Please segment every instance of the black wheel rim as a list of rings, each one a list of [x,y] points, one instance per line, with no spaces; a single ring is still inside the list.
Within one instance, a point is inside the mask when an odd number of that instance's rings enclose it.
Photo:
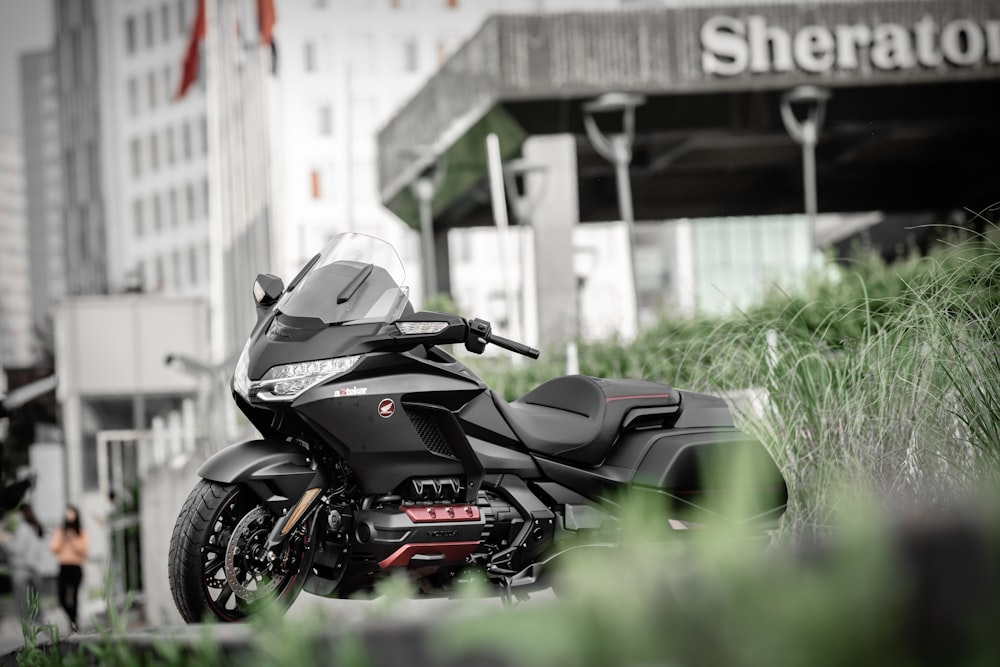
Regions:
[[[280,597],[295,580],[295,573],[288,573],[278,585],[272,595],[253,600],[245,600],[238,595],[226,573],[226,551],[235,530],[243,518],[258,508],[259,504],[253,494],[237,487],[224,501],[209,524],[206,542],[202,549],[202,583],[208,604],[217,616],[228,621],[238,621],[244,619],[254,611]],[[239,578],[250,585],[259,574],[266,585],[268,576],[261,564],[246,549],[244,554],[237,563],[240,571]],[[248,547],[261,547],[261,534],[265,539],[274,521],[272,516],[266,525],[257,525],[251,534]]]

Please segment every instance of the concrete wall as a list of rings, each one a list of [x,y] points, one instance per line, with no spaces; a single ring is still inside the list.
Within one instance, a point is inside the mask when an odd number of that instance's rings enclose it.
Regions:
[[[167,573],[170,538],[179,513],[187,497],[199,478],[195,473],[201,463],[201,459],[192,459],[179,466],[167,466],[150,471],[142,486],[140,524],[142,531],[142,561],[144,596],[144,609],[147,622],[153,625],[177,624],[183,622],[174,604],[169,585]]]

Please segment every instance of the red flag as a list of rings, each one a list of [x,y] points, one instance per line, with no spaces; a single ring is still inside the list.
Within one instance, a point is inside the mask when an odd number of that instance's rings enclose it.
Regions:
[[[175,101],[181,99],[186,93],[189,88],[197,79],[200,63],[200,52],[199,48],[200,42],[204,39],[206,30],[205,9],[205,0],[198,0],[195,20],[189,38],[182,67],[182,77],[177,92],[174,97]]]
[[[273,0],[257,0],[258,19],[260,39],[262,44],[273,44],[273,28],[276,22],[276,14]]]

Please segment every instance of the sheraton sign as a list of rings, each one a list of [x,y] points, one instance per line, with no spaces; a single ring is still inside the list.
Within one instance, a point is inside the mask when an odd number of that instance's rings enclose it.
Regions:
[[[791,31],[771,23],[763,16],[753,15],[739,18],[726,15],[717,15],[705,21],[700,31],[703,73],[725,77],[748,73],[760,74],[796,71],[811,73],[870,69],[887,71],[947,67],[962,68],[1000,64],[1000,20],[982,20],[963,18],[940,22],[929,14],[909,25],[894,22],[827,25],[808,25]]]

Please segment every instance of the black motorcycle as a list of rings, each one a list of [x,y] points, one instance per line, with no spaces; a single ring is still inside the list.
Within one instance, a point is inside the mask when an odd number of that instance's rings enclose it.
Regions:
[[[614,545],[622,490],[654,495],[677,531],[735,521],[763,532],[776,524],[788,501],[785,482],[763,445],[736,430],[723,400],[646,381],[569,376],[554,378],[509,404],[440,346],[462,344],[472,353],[482,353],[489,343],[535,359],[539,351],[494,334],[488,321],[432,312],[415,312],[409,302],[401,262],[390,244],[361,234],[341,234],[311,259],[286,288],[277,276],[259,275],[252,289],[259,319],[236,365],[232,386],[235,401],[263,437],[229,446],[209,459],[197,472],[201,478],[184,505],[170,539],[169,578],[176,605],[187,623],[210,617],[239,622],[264,604],[289,605],[302,590],[325,597],[343,597],[372,588],[379,579],[402,569],[420,582],[421,590],[448,590],[458,577],[484,576],[506,597],[535,583],[570,549]],[[714,472],[732,465],[757,469],[750,494],[727,487]]]

